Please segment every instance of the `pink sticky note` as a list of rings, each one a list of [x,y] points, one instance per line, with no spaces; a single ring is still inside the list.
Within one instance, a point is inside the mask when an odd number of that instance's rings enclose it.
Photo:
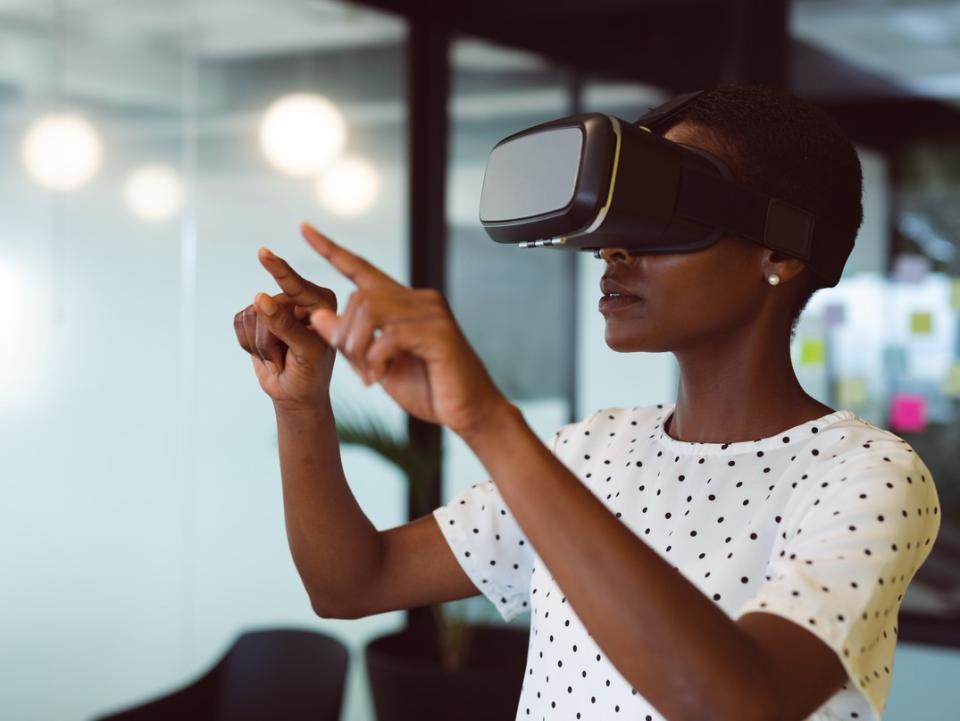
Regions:
[[[896,394],[891,398],[890,417],[890,423],[892,431],[919,432],[924,430],[927,424],[927,409],[926,398],[920,395]]]

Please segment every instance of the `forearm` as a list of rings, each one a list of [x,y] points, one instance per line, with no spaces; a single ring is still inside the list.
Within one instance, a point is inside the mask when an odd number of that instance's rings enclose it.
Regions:
[[[380,535],[356,501],[344,476],[332,407],[327,403],[319,408],[293,410],[276,405],[280,462],[286,529],[292,556],[317,613],[337,614],[377,573],[381,557]]]
[[[523,531],[588,631],[616,668],[652,704],[670,721],[707,718],[714,719],[761,719],[772,704],[763,677],[763,663],[748,636],[718,606],[626,526],[550,452],[525,423],[518,409],[511,405],[482,429],[464,438],[485,467]]]

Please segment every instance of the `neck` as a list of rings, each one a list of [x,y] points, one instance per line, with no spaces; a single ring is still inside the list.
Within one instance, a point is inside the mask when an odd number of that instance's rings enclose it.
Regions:
[[[680,378],[675,409],[665,430],[672,438],[683,441],[714,443],[750,441],[775,435],[784,430],[833,412],[831,408],[808,395],[798,381],[791,362],[789,337],[776,340],[739,338],[730,333],[726,338],[700,348],[675,353],[680,367]]]

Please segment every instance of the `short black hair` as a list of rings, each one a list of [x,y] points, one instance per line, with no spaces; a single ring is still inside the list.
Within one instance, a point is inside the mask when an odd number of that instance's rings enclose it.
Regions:
[[[747,188],[768,194],[813,212],[821,222],[831,225],[853,243],[862,222],[862,170],[856,147],[836,121],[820,108],[789,93],[758,85],[718,87],[704,91],[672,118],[670,124],[656,129],[659,135],[682,121],[707,128],[723,151],[723,157],[737,181]],[[792,315],[791,338],[794,334],[801,313],[816,290],[826,286],[812,273],[805,271],[807,287]]]

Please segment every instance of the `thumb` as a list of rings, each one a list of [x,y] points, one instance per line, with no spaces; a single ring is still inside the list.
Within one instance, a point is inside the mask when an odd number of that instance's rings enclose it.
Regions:
[[[296,354],[303,357],[308,357],[316,353],[317,343],[316,334],[310,331],[301,321],[297,320],[294,314],[294,306],[290,301],[280,302],[264,293],[258,293],[254,300],[254,307],[261,321],[267,330],[282,341]]]

